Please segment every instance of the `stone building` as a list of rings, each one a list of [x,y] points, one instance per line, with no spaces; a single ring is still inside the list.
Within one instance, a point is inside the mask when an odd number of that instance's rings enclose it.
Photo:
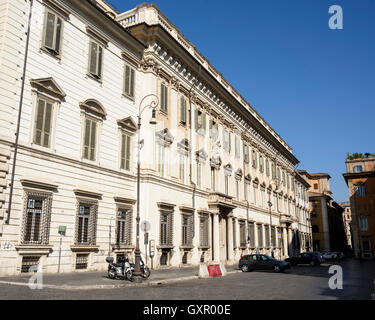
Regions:
[[[350,205],[350,201],[345,201],[347,202],[339,203],[339,204],[344,210],[343,215],[343,219],[345,231],[347,239],[348,250],[352,250],[352,217]]]
[[[330,190],[329,180],[331,179],[330,175],[326,173],[319,173],[311,174],[304,170],[297,171],[308,181],[311,186],[308,193],[309,197],[311,218],[313,245],[313,250],[322,252],[337,251],[346,251],[347,245],[342,214],[344,210],[341,206],[332,199],[332,193]]]
[[[21,0],[5,0],[0,5],[0,185],[0,275],[26,272],[31,265],[39,265],[44,272],[71,272],[77,270],[106,270],[105,256],[129,255],[133,259],[136,235],[136,185],[137,151],[140,146],[141,179],[140,206],[141,221],[149,221],[148,248],[141,246],[143,258],[153,249],[153,267],[193,265],[210,261],[236,263],[242,254],[257,251],[284,257],[306,249],[312,241],[308,207],[308,185],[294,169],[298,162],[290,147],[154,5],[143,5],[120,15],[103,1],[52,0],[25,1]],[[137,118],[142,109],[141,145],[137,143]],[[156,125],[149,124],[152,113],[150,106],[157,102]],[[30,34],[26,36],[30,9],[32,14]],[[23,69],[26,51],[28,61]]]
[[[351,214],[352,214],[353,247],[356,257],[362,256],[369,259],[375,256],[375,156],[354,157],[350,156],[346,161],[346,168],[347,172],[343,174],[345,180],[348,186],[349,192]]]

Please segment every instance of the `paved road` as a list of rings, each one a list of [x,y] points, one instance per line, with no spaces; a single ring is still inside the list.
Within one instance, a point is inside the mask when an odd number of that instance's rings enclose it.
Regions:
[[[205,279],[200,279],[155,286],[151,287],[107,289],[73,291],[49,289],[37,290],[31,290],[27,287],[0,284],[0,299],[66,299],[70,300],[89,299],[118,300],[208,300],[246,300],[269,299],[300,299],[307,300],[316,299],[320,300],[341,299],[369,299],[373,289],[373,280],[375,276],[375,262],[366,262],[360,265],[358,261],[349,260],[341,264],[343,268],[343,290],[330,290],[328,284],[330,274],[328,273],[329,265],[323,265],[319,267],[298,266],[283,274],[278,274],[271,272],[256,272],[231,274],[223,278]]]

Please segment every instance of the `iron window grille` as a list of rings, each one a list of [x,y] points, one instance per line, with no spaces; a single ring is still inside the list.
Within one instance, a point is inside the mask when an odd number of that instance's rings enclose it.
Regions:
[[[208,227],[208,217],[201,217],[200,220],[200,246],[205,247],[209,246]]]
[[[240,245],[241,247],[245,247],[246,245],[246,229],[245,224],[244,222],[240,222],[239,224],[240,230]]]
[[[163,246],[172,246],[173,244],[173,217],[172,213],[163,213],[161,214],[160,227],[160,244]]]
[[[49,236],[50,222],[52,202],[52,193],[46,193],[30,191],[26,191],[24,198],[24,205],[25,211],[23,221],[23,225],[21,237],[21,244],[32,244],[47,245],[49,242]]]
[[[77,201],[77,212],[76,235],[76,245],[96,245],[96,232],[97,216],[98,206],[97,201],[93,202],[89,201]]]
[[[258,228],[257,232],[258,230],[258,247],[263,247],[263,230],[262,225],[258,225],[257,229]]]
[[[182,218],[182,245],[184,246],[188,246],[192,245],[192,230],[193,232],[192,223],[193,222],[192,220],[193,216],[191,215],[183,215]]]
[[[116,232],[116,241],[117,245],[131,245],[132,223],[132,210],[130,209],[119,208],[118,211],[117,219]]]
[[[39,266],[40,256],[23,256],[22,260],[21,269],[21,273],[29,273],[31,267],[37,267]],[[37,270],[37,268],[33,268],[35,273]]]
[[[83,270],[88,268],[88,254],[77,254],[76,259],[76,270]]]

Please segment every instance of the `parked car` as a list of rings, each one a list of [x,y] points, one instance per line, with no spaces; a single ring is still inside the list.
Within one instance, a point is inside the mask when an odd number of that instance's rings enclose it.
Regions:
[[[325,260],[329,260],[336,259],[336,257],[337,257],[335,253],[329,252],[327,252],[323,254],[324,261]]]
[[[272,270],[275,272],[283,272],[288,269],[290,269],[290,263],[288,262],[280,261],[266,255],[258,254],[248,255],[242,256],[239,262],[239,267],[243,272],[247,272],[257,270]]]
[[[322,259],[319,253],[307,252],[306,253],[302,253],[292,257],[285,259],[285,261],[290,262],[291,265],[294,266],[300,264],[308,264],[312,266],[318,266],[321,264],[322,260]]]
[[[341,260],[345,258],[345,255],[341,252],[334,252],[335,256],[336,254],[336,259],[339,260]]]

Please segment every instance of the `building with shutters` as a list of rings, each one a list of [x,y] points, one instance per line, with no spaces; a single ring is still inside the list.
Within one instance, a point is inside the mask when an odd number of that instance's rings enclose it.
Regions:
[[[296,160],[291,148],[158,9],[155,5],[144,5],[120,14],[104,1],[46,0],[25,1],[20,0],[5,0],[0,6],[0,165],[0,275],[26,272],[31,265],[38,265],[45,272],[68,272],[84,270],[106,270],[105,256],[134,255],[136,227],[135,215],[136,191],[137,118],[141,102],[150,103],[153,97],[143,98],[153,93],[158,101],[156,125],[148,124],[152,109],[146,108],[142,114],[141,145],[141,186],[140,209],[141,221],[149,221],[148,239],[154,252],[153,267],[197,265],[201,262],[237,263],[242,254],[258,251],[284,258],[309,248],[311,237],[307,192],[309,185],[295,170]],[[30,9],[32,13],[30,35],[26,36]],[[142,257],[148,256],[148,248],[141,245]],[[27,47],[27,61],[25,70],[23,64]],[[141,231],[141,244],[145,235]]]

